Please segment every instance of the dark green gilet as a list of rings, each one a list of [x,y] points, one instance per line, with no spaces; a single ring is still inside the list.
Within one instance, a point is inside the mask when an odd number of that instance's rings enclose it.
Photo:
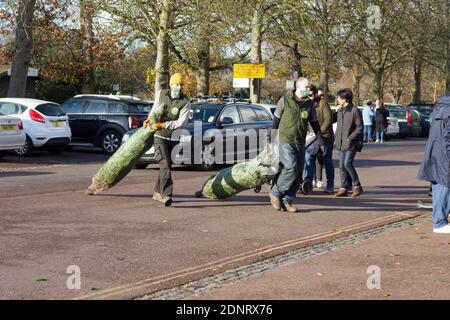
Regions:
[[[180,113],[181,109],[186,106],[189,100],[181,91],[179,97],[175,98],[176,99],[171,99],[169,90],[161,90],[161,102],[164,107],[162,115],[160,122],[162,122],[178,120]],[[169,129],[162,129],[157,131],[156,135],[170,139],[172,135],[173,130]]]
[[[284,97],[284,108],[279,125],[279,141],[295,144],[304,144],[306,138],[311,109],[313,106],[313,100],[306,98],[296,103],[294,100],[294,95],[292,91]]]

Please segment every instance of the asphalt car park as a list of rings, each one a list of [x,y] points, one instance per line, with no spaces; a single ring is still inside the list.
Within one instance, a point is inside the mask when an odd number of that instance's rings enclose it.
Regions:
[[[134,170],[116,186],[107,192],[91,197],[86,196],[85,191],[95,173],[108,158],[103,152],[77,148],[56,156],[40,150],[27,159],[8,155],[0,160],[1,201],[0,244],[0,298],[32,299],[37,298],[132,298],[177,285],[305,245],[313,239],[324,239],[332,234],[351,233],[363,227],[372,226],[408,218],[416,214],[414,207],[418,199],[427,200],[428,185],[414,178],[423,154],[425,138],[412,138],[405,140],[393,140],[385,144],[369,144],[356,158],[355,162],[366,192],[360,199],[336,199],[317,190],[308,196],[300,196],[295,203],[303,210],[298,214],[283,214],[272,209],[267,198],[268,186],[264,185],[260,193],[248,190],[230,199],[217,201],[197,198],[193,194],[214,171],[197,172],[186,166],[176,166],[173,171],[174,187],[174,205],[167,209],[151,200],[154,181],[158,173],[157,165],[150,165],[147,170]],[[81,290],[71,290],[66,287],[68,266],[78,266],[81,271]]]

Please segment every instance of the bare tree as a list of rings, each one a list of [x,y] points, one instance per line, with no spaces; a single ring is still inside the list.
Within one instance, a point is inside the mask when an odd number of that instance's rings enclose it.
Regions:
[[[83,71],[82,88],[82,93],[94,93],[95,87],[94,61],[93,44],[93,14],[94,8],[92,0],[80,0],[80,18],[81,26],[82,48]]]
[[[33,30],[33,19],[36,1],[37,0],[20,0],[16,21],[15,53],[14,55],[11,72],[11,77],[7,97],[25,97],[28,70],[30,63],[32,50],[33,40],[32,34]]]

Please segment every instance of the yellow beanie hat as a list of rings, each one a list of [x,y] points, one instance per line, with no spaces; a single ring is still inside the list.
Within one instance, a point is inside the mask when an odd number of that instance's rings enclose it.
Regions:
[[[176,73],[172,75],[170,79],[170,85],[175,84],[182,85],[183,81],[182,76],[180,73]]]

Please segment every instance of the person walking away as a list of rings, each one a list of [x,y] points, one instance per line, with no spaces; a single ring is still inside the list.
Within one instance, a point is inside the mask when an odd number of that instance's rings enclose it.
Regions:
[[[326,147],[321,134],[316,112],[313,101],[309,97],[311,92],[309,88],[309,79],[301,77],[296,82],[295,90],[290,92],[278,102],[274,115],[274,119],[272,129],[278,129],[279,139],[279,157],[282,168],[280,173],[275,177],[270,193],[269,191],[271,204],[274,209],[292,212],[298,212],[298,209],[291,205],[294,200],[300,184],[304,167],[305,149],[305,141],[307,134],[308,122],[314,131],[323,154],[327,153]]]
[[[373,142],[372,136],[372,132],[374,119],[374,114],[373,105],[372,101],[368,100],[365,107],[363,109],[362,116],[363,114],[364,130],[364,142]]]
[[[450,92],[439,98],[433,111],[430,116],[431,122],[429,137],[426,146],[422,163],[417,175],[418,180],[425,180],[432,183],[433,224],[433,233],[441,233],[450,234],[450,226],[448,220],[448,216],[450,212]]]
[[[335,137],[335,145],[337,150],[339,150],[339,161],[341,180],[341,186],[339,190],[335,195],[337,197],[346,197],[348,194],[348,189],[353,187],[352,199],[362,194],[363,190],[356,170],[353,163],[356,153],[362,149],[362,143],[363,121],[361,111],[353,103],[353,94],[351,89],[346,88],[337,91],[337,100],[339,107],[337,113],[337,125]]]
[[[170,79],[170,90],[161,90],[157,99],[155,99],[159,105],[152,108],[150,115],[157,111],[162,109],[163,113],[160,122],[153,124],[152,129],[156,130],[154,137],[155,160],[158,161],[160,169],[154,188],[153,200],[163,203],[166,207],[172,205],[173,186],[173,182],[171,174],[171,165],[172,167],[171,151],[175,143],[171,141],[172,134],[175,129],[185,127],[188,121],[189,116],[190,104],[189,100],[182,91],[183,79],[181,73],[174,73]],[[144,121],[144,127],[148,126],[150,117]]]
[[[327,182],[325,193],[334,193],[334,169],[332,155],[334,145],[333,116],[331,108],[324,98],[323,91],[319,90],[315,93],[313,89],[312,97],[313,101],[317,103],[316,111],[321,133],[327,150],[327,152],[324,156],[320,151],[317,155],[312,155],[307,153],[305,157],[306,169],[307,174],[305,179],[312,181],[314,174],[314,163],[316,168],[315,173],[316,187],[322,187],[317,183],[322,180],[322,163],[325,167]],[[316,157],[319,163],[315,163]]]
[[[376,135],[376,139],[375,143],[383,143],[384,140],[385,130],[388,126],[388,121],[387,119],[389,115],[389,111],[385,108],[383,100],[376,100],[375,124]]]

